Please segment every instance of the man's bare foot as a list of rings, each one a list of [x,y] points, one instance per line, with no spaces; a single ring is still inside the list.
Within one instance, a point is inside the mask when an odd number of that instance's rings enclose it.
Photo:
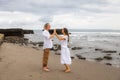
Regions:
[[[49,67],[45,67],[48,69],[49,69]]]
[[[51,71],[46,67],[44,67],[43,70],[47,72]]]

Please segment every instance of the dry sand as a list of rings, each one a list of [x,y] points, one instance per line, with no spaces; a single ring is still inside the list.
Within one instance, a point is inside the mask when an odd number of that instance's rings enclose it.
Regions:
[[[39,50],[34,49],[28,46],[20,46],[15,44],[5,43],[0,47],[0,80],[120,80],[120,68],[117,68],[94,62],[90,62],[81,60],[74,59],[72,64],[71,66],[71,70],[73,70],[69,73],[65,73],[62,71],[64,68],[64,66],[60,64],[60,56],[56,55],[52,52],[50,55],[49,60],[49,66],[51,69],[51,71],[50,72],[46,72],[42,71],[42,56],[43,52],[41,49]]]

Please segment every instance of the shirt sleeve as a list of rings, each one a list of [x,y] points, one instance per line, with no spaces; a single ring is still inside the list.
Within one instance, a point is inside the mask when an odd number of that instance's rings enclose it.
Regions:
[[[50,34],[44,31],[43,34],[44,37],[48,39],[50,38]]]

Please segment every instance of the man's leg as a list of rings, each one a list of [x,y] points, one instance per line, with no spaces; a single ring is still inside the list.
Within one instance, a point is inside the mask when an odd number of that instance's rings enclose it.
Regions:
[[[46,70],[48,63],[49,53],[50,49],[44,49],[43,60],[43,68],[45,68]]]

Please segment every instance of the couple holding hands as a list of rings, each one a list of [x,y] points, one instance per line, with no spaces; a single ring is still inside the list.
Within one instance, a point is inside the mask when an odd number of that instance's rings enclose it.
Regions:
[[[44,26],[43,36],[44,38],[44,42],[43,47],[44,51],[43,58],[43,70],[46,71],[50,71],[47,64],[48,64],[48,59],[50,50],[53,46],[52,39],[55,35],[58,39],[59,41],[60,39],[61,49],[61,64],[65,65],[65,69],[64,72],[70,72],[71,71],[69,65],[71,64],[71,60],[70,53],[68,46],[69,38],[69,34],[67,28],[63,28],[62,31],[62,36],[59,36],[56,31],[55,29],[53,33],[54,34],[50,34],[49,32],[50,28],[51,27],[49,23],[46,23]]]

